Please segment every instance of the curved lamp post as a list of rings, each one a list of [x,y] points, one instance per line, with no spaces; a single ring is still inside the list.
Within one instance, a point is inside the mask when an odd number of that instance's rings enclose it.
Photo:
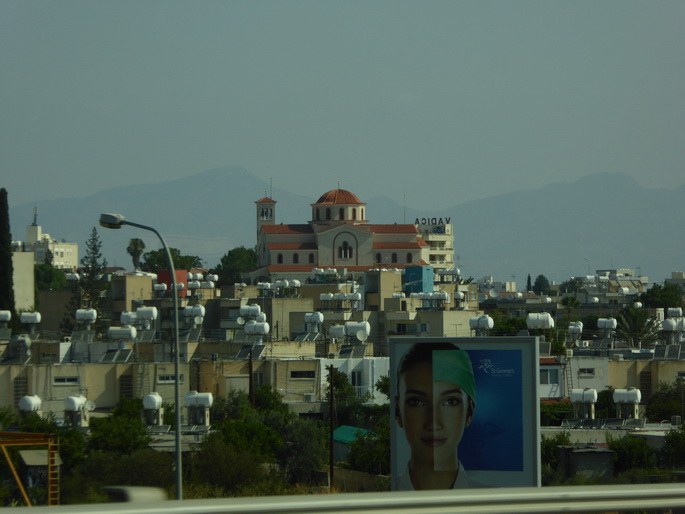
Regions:
[[[122,215],[118,214],[105,213],[100,216],[100,225],[106,228],[115,229],[120,229],[122,225],[127,225],[150,231],[156,234],[161,242],[167,257],[173,282],[172,290],[174,315],[173,324],[173,346],[174,350],[175,388],[175,435],[176,473],[176,499],[181,500],[183,495],[182,488],[182,457],[181,434],[181,415],[180,386],[180,355],[179,332],[178,305],[178,300],[175,269],[172,256],[163,238],[159,232],[152,227],[128,221]]]

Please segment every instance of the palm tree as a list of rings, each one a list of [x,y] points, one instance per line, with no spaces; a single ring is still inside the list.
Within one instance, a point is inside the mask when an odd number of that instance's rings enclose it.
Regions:
[[[134,269],[139,269],[140,265],[140,258],[143,253],[145,248],[145,244],[141,239],[137,238],[131,239],[127,248],[127,252],[132,258]]]
[[[658,325],[656,321],[649,317],[649,312],[645,309],[640,309],[630,305],[623,308],[617,318],[617,335],[628,342],[634,347],[637,342],[639,347],[648,346],[657,342],[658,338]]]

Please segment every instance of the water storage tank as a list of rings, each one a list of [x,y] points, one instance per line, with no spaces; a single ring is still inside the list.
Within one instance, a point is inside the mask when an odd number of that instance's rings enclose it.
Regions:
[[[580,321],[574,321],[569,324],[568,332],[572,334],[581,334],[583,330],[583,323]]]
[[[249,335],[265,335],[269,333],[270,328],[268,323],[264,322],[248,321],[244,326],[245,333]]]
[[[589,299],[589,303],[594,304],[598,304],[599,302],[599,298],[597,297],[592,297]]]
[[[549,313],[545,312],[539,313],[528,313],[526,322],[528,329],[549,329],[555,327],[554,320]]]
[[[362,332],[368,336],[370,333],[370,325],[367,321],[355,322],[352,321],[345,323],[345,333],[352,336],[356,335],[360,332]]]
[[[345,326],[343,325],[333,325],[329,327],[329,336],[332,338],[340,339],[344,339],[345,331]]]
[[[606,329],[613,330],[617,328],[617,320],[614,318],[599,318],[597,321],[597,325],[599,329]]]
[[[121,313],[120,318],[122,325],[133,325],[137,323],[138,321],[138,317],[136,313],[127,311],[125,311]]]
[[[459,301],[463,301],[465,297],[464,293],[460,291],[456,291],[458,292],[455,292],[455,300]]]
[[[624,295],[628,295],[629,293],[629,288],[627,287],[622,287],[620,288],[619,289],[619,293],[623,294]]]
[[[263,312],[260,313],[260,314],[256,316],[255,321],[260,322],[265,322],[267,321],[267,317],[265,313]]]
[[[156,320],[158,316],[158,312],[156,307],[153,306],[149,307],[139,307],[136,311],[137,316],[139,320],[151,321]]]
[[[41,321],[41,314],[38,312],[25,312],[20,314],[20,322],[24,324],[39,324]]]
[[[588,388],[582,389],[572,389],[571,394],[571,403],[596,403],[598,398],[598,394],[596,389]]]
[[[188,289],[199,289],[201,284],[200,283],[199,281],[191,281],[189,282],[188,283]]]
[[[89,322],[91,323],[97,321],[97,311],[94,309],[78,309],[76,312],[75,317],[77,321]]]
[[[320,312],[316,312],[314,313],[306,313],[304,317],[305,324],[306,323],[323,323],[324,319],[324,315]]]
[[[159,410],[162,406],[163,400],[161,396],[157,392],[153,392],[148,394],[143,397],[143,408],[146,410]]]
[[[213,402],[213,398],[212,393],[208,392],[199,393],[195,391],[188,391],[184,396],[184,403],[186,407],[202,407],[211,408]]]
[[[301,287],[301,281],[296,279],[290,281],[290,287],[297,288]]]
[[[71,281],[77,281],[80,279],[80,275],[76,273],[67,273],[66,276],[66,280]]]
[[[636,302],[633,304],[634,308],[639,309],[641,309],[643,306],[644,305],[640,302]]]
[[[668,332],[672,332],[676,331],[677,327],[678,324],[676,319],[671,318],[670,318],[663,320],[661,323],[661,329],[664,331]]]
[[[399,293],[393,293],[392,298],[404,298],[406,297],[405,293],[401,292]]]
[[[40,410],[42,405],[41,399],[36,395],[26,395],[19,400],[18,405],[19,410],[23,412],[36,412]]]
[[[218,275],[214,274],[209,274],[204,278],[208,281],[214,282],[215,283],[217,282],[219,278]],[[242,283],[239,285],[243,287],[247,285],[245,283]]]
[[[11,319],[11,311],[3,310],[1,310],[0,313],[0,322],[9,322]]]
[[[613,393],[613,399],[614,403],[618,403],[639,404],[641,400],[641,393],[640,389],[636,388],[629,388],[627,389],[615,389]]]
[[[334,299],[334,297],[333,293],[321,293],[320,296],[320,300],[323,301],[330,301]]]
[[[241,305],[239,311],[240,316],[244,318],[253,317],[257,317],[261,312],[261,307],[257,304],[252,304],[248,305]]]
[[[678,307],[676,308],[668,308],[667,311],[667,316],[670,317],[682,317],[682,308]]]
[[[85,407],[86,402],[86,398],[82,395],[71,396],[67,397],[64,401],[65,411],[73,412],[77,412],[81,410]]]
[[[485,315],[478,317],[471,317],[469,321],[469,325],[472,330],[480,330],[484,329],[488,330],[494,328],[494,321],[490,316]]]
[[[163,291],[167,291],[167,284],[165,283],[161,283],[159,284],[155,284],[153,287],[154,291],[163,292]]]
[[[110,327],[108,330],[108,337],[113,340],[127,340],[132,341],[136,339],[137,333],[137,329],[132,326],[125,326],[123,327]]]

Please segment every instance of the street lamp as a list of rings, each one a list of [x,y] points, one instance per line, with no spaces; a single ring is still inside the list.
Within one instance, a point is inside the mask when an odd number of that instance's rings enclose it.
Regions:
[[[173,282],[172,290],[174,315],[173,322],[173,336],[174,358],[175,380],[175,442],[176,464],[176,499],[181,500],[183,496],[182,487],[182,457],[181,434],[181,412],[180,389],[180,356],[178,306],[178,297],[176,285],[176,274],[172,256],[163,238],[159,232],[152,227],[128,221],[120,214],[103,213],[100,217],[100,225],[106,228],[115,229],[120,229],[122,225],[127,225],[150,231],[156,234],[161,242],[167,257]]]

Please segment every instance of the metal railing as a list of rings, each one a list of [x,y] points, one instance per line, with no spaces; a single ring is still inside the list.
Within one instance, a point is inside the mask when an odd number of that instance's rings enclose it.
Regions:
[[[33,507],[31,512],[57,514],[61,512],[82,513],[96,511],[100,514],[130,513],[149,514],[181,514],[254,513],[259,512],[290,513],[390,512],[420,514],[453,513],[492,513],[497,514],[606,512],[665,511],[685,513],[685,484],[673,483],[669,484],[638,484],[611,486],[575,486],[532,488],[499,488],[463,490],[333,494],[218,499],[106,504],[90,505],[77,505],[45,507]]]

